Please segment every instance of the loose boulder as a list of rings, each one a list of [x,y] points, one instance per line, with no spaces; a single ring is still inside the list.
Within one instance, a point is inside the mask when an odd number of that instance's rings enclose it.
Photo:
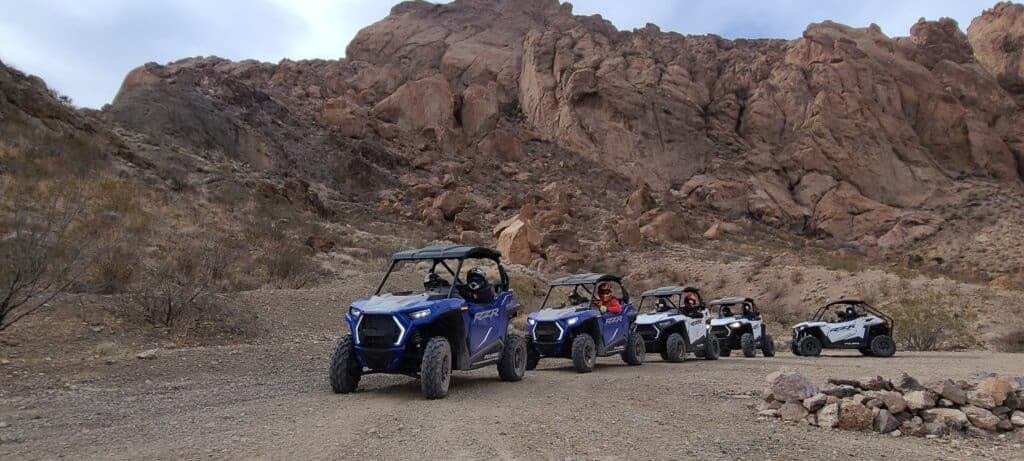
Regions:
[[[961,430],[970,422],[964,412],[956,409],[948,408],[931,408],[920,412],[921,416],[926,423],[940,423],[951,429]]]
[[[873,415],[871,410],[861,404],[851,400],[844,400],[840,403],[839,412],[839,417],[837,427],[841,429],[863,431],[872,429]]]
[[[811,397],[818,393],[816,386],[805,376],[801,373],[795,372],[776,372],[769,375],[767,379],[773,396],[777,400],[785,402],[802,402],[803,400]]]
[[[794,422],[804,420],[808,414],[808,410],[799,402],[786,402],[779,410],[779,415],[783,420]]]
[[[988,410],[969,405],[962,407],[962,410],[970,422],[970,423],[979,428],[986,430],[992,431],[996,430],[1001,419]]]
[[[516,264],[529,264],[533,259],[533,252],[539,250],[541,242],[541,236],[529,221],[517,219],[502,230],[498,238],[496,245],[497,250],[501,252],[506,261]]]
[[[873,428],[876,432],[883,433],[889,433],[900,428],[901,422],[889,411],[885,409],[881,409],[873,418]]]
[[[922,390],[920,391],[912,391],[904,394],[904,399],[906,402],[907,408],[913,411],[918,411],[928,409],[934,407],[936,402],[934,396],[931,392]]]

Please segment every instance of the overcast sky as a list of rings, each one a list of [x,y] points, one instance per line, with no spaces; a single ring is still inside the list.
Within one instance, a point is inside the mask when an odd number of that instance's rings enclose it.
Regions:
[[[71,97],[78,106],[98,108],[112,99],[127,71],[149,61],[164,63],[188,56],[215,55],[236,60],[250,58],[276,62],[283,58],[340,58],[353,35],[361,28],[386,16],[393,2],[374,0],[63,0],[2,1],[4,10],[0,17],[0,61],[44,78],[51,87]],[[714,33],[729,38],[798,38],[808,23],[829,19],[859,27],[875,22],[890,36],[908,35],[910,26],[919,18],[936,19],[944,16],[956,19],[964,30],[979,12],[993,5],[996,0],[706,0],[578,0],[573,2],[575,14],[600,14],[622,29],[631,29],[655,22],[664,30],[690,34]]]

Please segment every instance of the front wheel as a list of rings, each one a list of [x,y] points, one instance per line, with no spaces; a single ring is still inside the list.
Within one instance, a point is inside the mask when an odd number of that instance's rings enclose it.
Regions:
[[[718,360],[722,352],[721,346],[718,338],[711,335],[708,335],[704,349],[704,360]]]
[[[673,333],[667,338],[665,348],[664,357],[667,361],[676,363],[685,361],[686,349],[685,339],[678,333]]]
[[[630,332],[627,337],[626,349],[622,352],[621,357],[624,362],[631,366],[637,366],[643,364],[645,357],[645,344],[642,336],[635,332]]]
[[[361,378],[362,368],[356,357],[353,344],[352,335],[350,334],[342,337],[338,342],[332,357],[330,368],[330,381],[333,392],[344,394],[350,393],[355,391]]]
[[[822,343],[818,338],[808,335],[800,339],[797,343],[798,355],[814,357],[819,356],[822,350]]]
[[[578,373],[588,373],[593,371],[596,363],[596,346],[594,340],[589,334],[583,333],[575,337],[572,344],[572,360],[574,368]]]
[[[741,347],[744,357],[751,358],[756,356],[756,349],[755,340],[752,334],[748,332],[742,334],[740,339]]]
[[[774,339],[771,335],[767,335],[762,336],[762,345],[761,349],[764,357],[775,357],[775,346]]]
[[[896,351],[896,347],[895,343],[891,337],[887,335],[878,335],[873,338],[870,343],[870,350],[873,355],[880,357],[890,357],[894,355]]]
[[[524,377],[527,366],[527,361],[528,355],[525,341],[521,336],[513,334],[509,334],[506,338],[501,357],[497,366],[500,378],[504,381],[509,382],[514,382],[519,381]]]
[[[793,355],[799,356],[800,354],[799,349],[797,346],[798,339],[794,339],[790,341],[790,348]]]
[[[540,358],[540,354],[536,351],[530,339],[526,339],[526,349],[527,351],[526,368],[527,371],[531,371],[535,369],[539,363]]]
[[[421,389],[426,399],[439,399],[447,396],[451,379],[452,357],[450,344],[446,338],[441,336],[435,336],[430,339],[425,348],[421,365]]]

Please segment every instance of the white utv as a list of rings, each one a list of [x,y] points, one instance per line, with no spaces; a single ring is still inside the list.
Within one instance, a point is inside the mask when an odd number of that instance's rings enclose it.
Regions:
[[[741,350],[746,358],[755,357],[759,348],[765,357],[773,357],[775,353],[774,340],[767,332],[766,327],[753,299],[746,297],[729,297],[711,301],[710,310],[716,315],[709,323],[710,333],[717,338],[721,345],[721,355],[726,357],[730,356],[732,350]]]
[[[842,299],[829,302],[817,309],[811,320],[799,323],[793,327],[791,350],[795,355],[806,356],[819,356],[823,348],[836,349],[856,349],[866,356],[891,357],[896,353],[896,345],[893,339],[893,322],[891,318],[863,301],[855,299]]]
[[[683,362],[687,353],[692,353],[696,356],[708,360],[715,360],[719,358],[720,350],[718,342],[707,333],[707,323],[711,318],[697,288],[690,287],[668,286],[642,292],[636,324],[637,331],[644,340],[646,352],[659,352],[663,360],[670,362]],[[646,306],[649,312],[644,313]]]

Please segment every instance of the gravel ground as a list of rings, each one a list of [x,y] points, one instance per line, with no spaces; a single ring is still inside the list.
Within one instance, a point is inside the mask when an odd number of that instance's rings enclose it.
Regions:
[[[601,359],[595,373],[576,375],[567,360],[545,360],[520,383],[502,383],[493,368],[456,374],[447,400],[423,401],[417,382],[404,376],[366,375],[357,394],[332,395],[325,371],[340,319],[339,300],[365,286],[365,280],[309,290],[255,291],[244,296],[268,322],[270,333],[252,344],[164,349],[153,360],[140,360],[127,353],[114,360],[70,353],[48,358],[29,341],[0,353],[7,361],[0,371],[0,459],[72,458],[77,459],[284,458],[450,459],[454,458],[801,459],[1024,459],[1021,441],[960,438],[933,440],[836,431],[761,419],[754,415],[766,374],[779,369],[798,369],[820,383],[829,377],[895,376],[903,370],[921,379],[963,377],[980,370],[1024,375],[1024,361],[1017,355],[982,352],[952,353],[902,353],[889,360],[843,355],[804,359],[783,354],[771,359],[730,357],[714,362],[692,359],[680,364],[662,363],[655,353],[640,367],[627,367],[616,357]]]

